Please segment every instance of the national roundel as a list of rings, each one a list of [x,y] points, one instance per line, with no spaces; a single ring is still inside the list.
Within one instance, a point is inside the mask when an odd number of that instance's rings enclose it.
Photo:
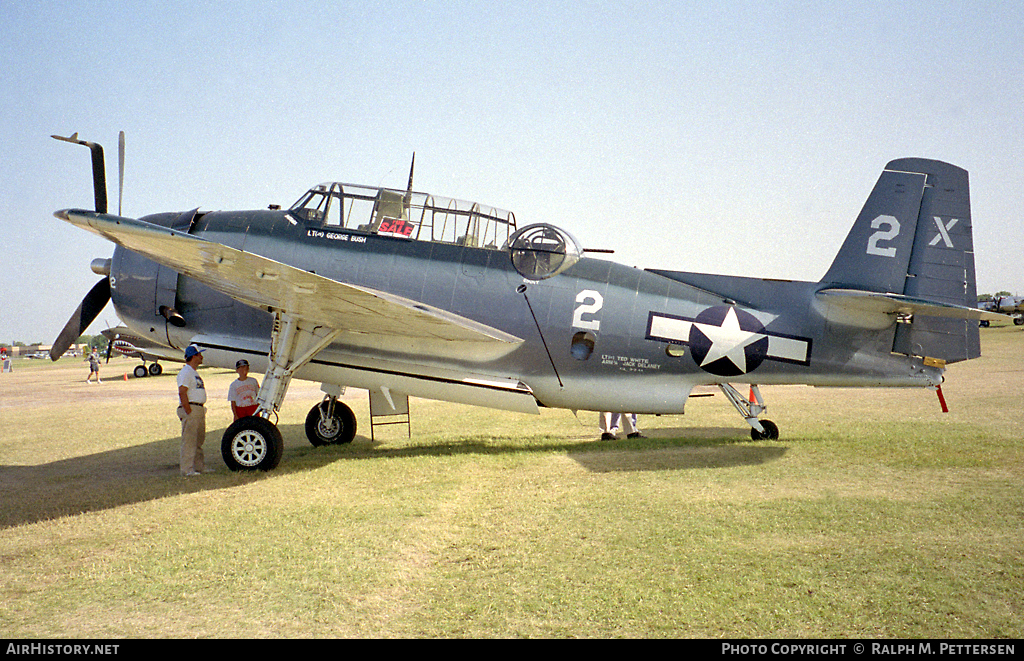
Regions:
[[[690,354],[700,368],[712,374],[728,377],[746,374],[756,369],[766,359],[769,340],[760,321],[749,313],[731,306],[719,306],[704,310],[694,319],[689,336]]]

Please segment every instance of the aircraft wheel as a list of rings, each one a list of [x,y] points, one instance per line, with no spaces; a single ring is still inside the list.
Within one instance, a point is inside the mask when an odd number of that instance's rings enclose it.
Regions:
[[[1015,317],[1013,321],[1014,325],[1021,326],[1019,325],[1024,325],[1024,317]]]
[[[251,416],[240,419],[228,427],[222,438],[222,455],[226,465],[233,471],[271,470],[277,467],[283,455],[283,438],[277,427],[269,421],[260,417]]]
[[[158,363],[154,363],[149,366],[148,371],[150,375],[154,376],[158,376],[162,374],[162,366]]]
[[[316,446],[351,443],[355,436],[357,424],[355,416],[350,407],[340,401],[336,401],[333,408],[333,415],[329,418],[321,414],[321,410],[326,411],[327,403],[326,401],[312,407],[305,420],[305,432],[312,445]]]
[[[141,378],[146,377],[148,373],[145,365],[139,365],[134,368],[133,373],[136,378]]]
[[[769,420],[758,420],[764,429],[764,433],[759,432],[755,429],[751,427],[751,437],[753,441],[766,440],[777,440],[779,437],[779,430],[777,425],[773,422]]]

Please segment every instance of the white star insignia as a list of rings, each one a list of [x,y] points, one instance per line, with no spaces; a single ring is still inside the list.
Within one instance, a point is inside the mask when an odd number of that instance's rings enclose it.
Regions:
[[[713,344],[701,364],[701,368],[723,358],[727,358],[743,373],[747,372],[745,348],[767,336],[764,334],[742,330],[734,308],[730,308],[722,322],[721,326],[717,326],[700,323],[693,323]]]

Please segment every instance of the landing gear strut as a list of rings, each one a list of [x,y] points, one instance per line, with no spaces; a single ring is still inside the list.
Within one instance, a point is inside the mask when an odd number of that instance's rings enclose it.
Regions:
[[[271,415],[275,417],[283,401],[289,384],[295,372],[310,361],[317,353],[327,346],[339,335],[339,331],[304,321],[292,314],[277,312],[275,316],[268,369],[257,397],[257,410],[254,416],[240,419],[228,427],[222,439],[222,454],[225,462],[231,470],[271,470],[279,464],[283,451],[282,436],[276,425],[270,421]]]
[[[742,396],[731,384],[723,383],[719,387],[737,410],[751,427],[751,440],[775,440],[779,438],[779,429],[775,423],[766,419],[759,420],[758,416],[766,410],[766,406],[757,385],[750,385],[750,398]]]

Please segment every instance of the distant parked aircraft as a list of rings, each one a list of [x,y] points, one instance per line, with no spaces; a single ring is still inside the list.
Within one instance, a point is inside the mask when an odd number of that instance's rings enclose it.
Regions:
[[[133,332],[125,326],[120,326],[100,331],[108,339],[107,360],[109,360],[112,351],[116,351],[124,355],[141,359],[143,364],[135,367],[133,373],[138,379],[148,375],[157,376],[162,373],[162,366],[156,361],[163,360],[174,362],[183,362],[183,351],[169,348]],[[151,361],[150,365],[146,366],[146,361]]]
[[[1024,324],[1024,296],[1018,296],[1005,295],[993,297],[991,301],[979,302],[979,308],[1013,316],[1013,323],[1019,326]],[[986,320],[981,320],[981,326],[987,327],[990,323]]]

